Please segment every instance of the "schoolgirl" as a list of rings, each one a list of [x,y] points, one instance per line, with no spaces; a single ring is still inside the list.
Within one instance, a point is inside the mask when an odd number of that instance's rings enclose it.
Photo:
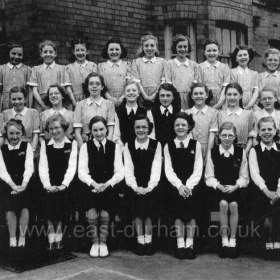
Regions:
[[[23,46],[19,44],[12,44],[9,48],[9,61],[7,64],[1,65],[0,70],[0,87],[1,99],[0,110],[1,112],[7,109],[11,109],[10,98],[9,92],[11,88],[15,86],[20,86],[24,88],[28,94],[27,103],[28,101],[28,107],[32,107],[32,92],[27,85],[28,80],[29,81],[31,73],[31,67],[27,66],[22,63],[23,57]]]
[[[242,98],[243,108],[248,110],[252,108],[257,111],[257,104],[256,104],[258,97],[258,72],[252,70],[248,68],[249,63],[251,62],[254,57],[254,52],[252,48],[247,46],[237,46],[233,52],[232,57],[232,63],[234,68],[231,69],[230,74],[231,79],[231,83],[236,82],[241,86],[243,90],[243,94]]]
[[[166,80],[167,70],[167,63],[164,58],[159,57],[158,44],[158,38],[151,34],[148,34],[141,37],[141,46],[138,51],[140,57],[132,61],[131,75],[132,79],[140,83],[141,87],[140,105],[146,107],[147,109],[151,108],[156,95],[157,90],[161,83]]]
[[[78,102],[75,109],[74,116],[74,123],[73,125],[75,133],[75,137],[79,147],[80,148],[84,141],[87,141],[90,135],[89,124],[91,119],[95,116],[100,116],[104,117],[107,123],[108,129],[108,139],[111,140],[113,139],[114,128],[115,124],[115,108],[113,102],[102,97],[106,91],[106,88],[104,82],[104,78],[100,74],[93,72],[88,75],[85,81],[84,85],[85,95],[87,98]]]
[[[88,40],[82,39],[75,39],[71,41],[72,55],[72,63],[67,65],[65,69],[65,83],[66,89],[71,99],[71,101],[74,107],[76,106],[76,102],[85,99],[85,95],[84,93],[82,84],[84,83],[85,79],[89,74],[93,72],[97,72],[97,66],[95,63],[88,60],[89,44]]]
[[[114,204],[115,200],[113,188],[124,179],[124,171],[122,159],[122,154],[119,145],[114,143],[107,139],[106,135],[108,131],[106,120],[100,116],[95,116],[90,120],[89,128],[92,134],[92,139],[82,145],[79,156],[78,175],[80,180],[87,185],[86,189],[87,195],[86,207],[88,211],[88,220],[90,228],[90,233],[92,240],[92,245],[89,253],[91,257],[107,257],[109,253],[108,251],[107,242],[109,220],[114,211]]]
[[[74,132],[73,128],[74,112],[66,109],[65,107],[69,104],[70,100],[69,95],[67,94],[62,86],[58,84],[51,84],[47,92],[47,96],[44,99],[44,103],[51,109],[47,109],[42,112],[41,112],[40,116],[41,120],[41,132],[40,136],[46,140],[49,140],[51,137],[47,131],[45,130],[47,121],[48,118],[56,114],[61,114],[66,120],[69,124],[69,126],[66,132],[66,136],[69,140],[73,140],[74,135],[73,137]]]
[[[45,129],[49,132],[51,139],[41,143],[39,166],[39,174],[45,193],[45,218],[47,222],[48,230],[48,243],[47,250],[62,249],[63,245],[62,242],[63,236],[62,232],[63,221],[65,224],[65,217],[67,212],[66,205],[66,191],[74,177],[76,172],[77,160],[77,143],[74,139],[73,143],[66,137],[65,133],[70,125],[61,114],[55,114],[47,119],[46,125]]]
[[[162,151],[161,144],[157,141],[152,139],[148,136],[152,129],[152,124],[146,116],[137,115],[134,120],[134,128],[136,139],[125,144],[124,153],[125,177],[126,184],[131,207],[131,217],[134,221],[137,237],[137,242],[135,252],[138,255],[153,255],[155,250],[152,241],[153,228],[152,226],[153,222],[156,218],[157,202],[157,190],[161,174],[162,158]]]
[[[238,258],[238,253],[236,245],[236,235],[240,212],[242,200],[241,199],[242,193],[241,189],[248,186],[249,180],[247,157],[244,149],[235,145],[234,143],[237,138],[237,131],[232,122],[224,122],[219,129],[218,135],[220,144],[216,146],[208,153],[205,174],[205,181],[207,186],[211,187],[215,190],[211,196],[212,204],[219,204],[220,226],[220,231],[222,239],[222,244],[220,253],[220,257],[224,258],[228,257],[233,258]]]
[[[225,88],[230,81],[230,69],[228,65],[218,61],[219,53],[219,44],[217,40],[209,39],[205,41],[203,48],[204,48],[204,53],[206,60],[198,65],[197,81],[203,83],[207,86],[209,90],[211,90],[213,95],[213,99],[209,105],[214,108],[219,109],[223,104],[225,100],[224,96],[224,92]]]
[[[167,82],[171,82],[176,89],[180,92],[181,102],[181,106],[183,110],[190,108],[188,101],[189,101],[188,96],[190,92],[191,85],[197,80],[197,63],[189,59],[188,57],[191,51],[191,46],[188,38],[181,34],[179,34],[174,37],[172,41],[172,45],[171,49],[173,54],[177,54],[175,58],[168,61],[168,70],[166,80]]]
[[[174,127],[176,137],[165,145],[164,149],[165,167],[165,173],[173,191],[170,196],[172,208],[172,215],[175,221],[175,226],[177,241],[177,246],[175,256],[180,259],[194,259],[195,257],[194,245],[193,241],[196,227],[196,217],[198,210],[196,198],[196,191],[202,175],[203,163],[200,143],[198,141],[191,139],[190,131],[194,128],[195,123],[191,115],[188,115],[184,112],[180,112],[175,116]]]
[[[55,63],[55,59],[57,55],[57,48],[54,42],[49,40],[45,40],[39,44],[40,57],[43,59],[43,63],[39,65],[32,68],[32,73],[30,79],[28,83],[32,88],[35,101],[34,105],[36,109],[40,112],[48,108],[43,100],[46,95],[50,85],[54,83],[58,83],[59,84],[64,85],[65,75],[65,67],[61,65]]]
[[[189,97],[189,105],[192,107],[184,112],[188,114],[192,114],[193,118],[195,122],[195,125],[192,131],[193,140],[194,139],[200,142],[202,150],[202,155],[205,164],[206,159],[207,151],[213,147],[216,133],[218,130],[218,111],[213,108],[208,106],[212,98],[212,92],[209,93],[208,87],[201,83],[196,83],[192,85],[191,90]]]
[[[242,146],[245,150],[248,155],[253,143],[253,138],[257,136],[254,131],[254,116],[252,111],[242,109],[242,97],[243,91],[241,87],[238,83],[231,83],[226,86],[225,93],[228,108],[218,112],[218,120],[219,128],[223,122],[229,121],[234,123],[237,131],[237,145]]]
[[[251,194],[251,200],[253,203],[253,211],[256,223],[260,222],[263,226],[265,243],[265,259],[274,259],[279,256],[280,248],[279,213],[279,206],[275,205],[279,203],[280,189],[280,171],[279,173],[280,156],[279,152],[280,148],[279,144],[276,144],[274,139],[276,134],[276,126],[272,117],[264,117],[259,120],[258,125],[258,134],[260,138],[260,142],[258,145],[251,149],[249,156],[249,162],[250,172],[254,185]]]
[[[1,203],[3,204],[6,215],[7,222],[9,233],[9,244],[12,254],[15,253],[16,246],[21,249],[25,248],[26,242],[25,235],[26,235],[29,219],[29,201],[28,188],[29,182],[34,170],[33,161],[33,152],[30,144],[22,140],[25,132],[24,127],[21,120],[13,119],[13,118],[6,122],[3,128],[3,137],[7,140],[1,148],[0,155],[0,167]],[[17,238],[17,225],[19,228],[19,238]]]
[[[104,78],[105,85],[108,91],[105,93],[105,97],[109,100],[113,101],[116,107],[120,106],[125,97],[124,92],[124,88],[128,79],[131,79],[130,75],[131,67],[131,63],[127,61],[122,60],[122,58],[126,58],[127,54],[127,50],[126,49],[118,38],[111,38],[106,44],[101,54],[102,58],[107,59],[107,61],[103,62],[98,65],[98,71]]]

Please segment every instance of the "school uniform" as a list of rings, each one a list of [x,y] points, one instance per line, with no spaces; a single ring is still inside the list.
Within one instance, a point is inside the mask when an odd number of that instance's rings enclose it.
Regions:
[[[22,185],[23,181],[29,183],[31,177],[34,171],[33,158],[33,153],[31,145],[28,143],[22,141],[15,146],[9,144],[5,144],[1,147],[0,158],[0,176],[1,198],[3,206],[5,211],[12,211],[19,214],[23,208],[29,208],[29,195],[28,184],[26,189],[18,194],[13,195],[11,194],[12,190],[9,184],[12,180],[16,185]]]
[[[53,138],[52,138],[46,142],[42,142],[41,145],[39,167],[39,175],[43,186],[46,191],[45,196],[45,219],[53,221],[64,221],[66,217],[67,212],[66,203],[66,196],[67,190],[73,179],[76,172],[77,160],[77,142],[74,140],[71,144],[71,141],[65,136],[61,143],[56,143]],[[53,193],[48,193],[47,191],[50,186],[60,186],[65,184],[66,188],[65,190]]]
[[[157,141],[149,138],[143,143],[140,143],[136,140],[126,143],[124,151],[125,175],[125,179],[129,194],[130,200],[130,215],[132,219],[138,217],[142,219],[149,217],[153,219],[157,217],[158,210],[157,199],[158,199],[156,189],[157,189],[161,174],[162,158],[161,144]],[[138,187],[149,188],[151,191],[145,195],[139,195],[134,191]]]
[[[119,145],[105,138],[100,144],[96,139],[94,139],[89,141],[81,146],[79,157],[78,174],[80,180],[86,185],[85,192],[87,198],[85,202],[85,211],[94,208],[98,211],[105,210],[110,213],[114,212],[115,200],[115,193],[113,190],[114,186],[122,181],[124,177],[124,171],[122,159],[122,154]],[[110,186],[104,191],[100,193],[93,192],[94,188],[90,185],[95,181],[97,183],[105,183],[109,181]]]
[[[254,184],[251,192],[252,196],[252,200],[254,212],[254,217],[259,217],[273,209],[273,205],[271,205],[268,197],[263,193],[263,189],[267,188],[271,191],[276,191],[278,187],[280,187],[280,145],[275,143],[270,147],[266,146],[262,141],[260,144],[251,149],[249,156],[249,164],[251,177]]]
[[[191,139],[189,135],[184,141],[181,141],[176,138],[166,144],[164,148],[165,166],[165,173],[170,185],[170,200],[173,218],[176,219],[178,218],[185,221],[189,221],[194,218],[197,218],[199,208],[198,206],[196,193],[202,175],[203,163],[200,143],[198,141]],[[192,195],[185,199],[179,193],[179,188],[184,184],[192,190]]]
[[[279,94],[280,86],[280,73],[277,69],[274,73],[270,73],[266,71],[261,73],[259,73],[258,82],[258,86],[260,91],[262,91],[264,87],[272,89],[277,92],[277,98],[279,103],[280,99],[280,92]]]
[[[247,186],[249,182],[248,164],[246,154],[244,150],[240,147],[233,145],[227,150],[224,149],[221,144],[214,147],[208,155],[207,160],[205,174],[205,182],[208,187],[212,187],[215,191],[209,200],[208,200],[210,204],[212,204],[214,208],[218,208],[219,203],[222,199],[229,203],[233,202],[237,202],[240,209],[244,203],[245,194],[241,190]],[[239,185],[239,188],[231,194],[224,193],[217,188],[218,184],[225,185]]]

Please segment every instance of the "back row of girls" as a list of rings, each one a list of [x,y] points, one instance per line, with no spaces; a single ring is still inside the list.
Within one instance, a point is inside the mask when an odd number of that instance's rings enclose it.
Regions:
[[[225,105],[224,89],[229,82],[237,82],[241,85],[243,92],[243,103],[244,109],[252,109],[257,110],[258,93],[265,87],[269,87],[277,92],[277,98],[279,99],[279,87],[280,79],[278,71],[280,60],[280,52],[276,49],[270,49],[264,55],[264,64],[266,71],[260,74],[248,68],[250,61],[254,58],[255,52],[248,46],[237,46],[232,55],[232,64],[234,68],[230,69],[228,65],[218,61],[219,53],[219,43],[215,40],[206,40],[204,46],[205,61],[199,64],[189,59],[191,48],[188,38],[182,35],[177,35],[172,41],[172,52],[176,57],[168,61],[158,56],[158,39],[149,33],[141,38],[141,45],[138,52],[139,57],[131,62],[123,60],[128,52],[119,39],[112,39],[107,42],[101,54],[102,58],[109,60],[98,65],[87,60],[89,49],[88,41],[81,40],[73,40],[72,44],[73,58],[73,63],[64,66],[56,64],[57,50],[55,43],[47,40],[39,44],[40,55],[43,61],[42,65],[34,66],[32,69],[22,63],[23,57],[23,47],[19,45],[11,45],[9,53],[9,63],[0,66],[1,111],[10,108],[9,99],[9,90],[16,85],[24,87],[28,93],[27,103],[28,107],[33,107],[40,111],[48,108],[44,101],[48,89],[51,84],[57,83],[65,87],[71,101],[70,109],[75,107],[77,102],[85,99],[85,93],[83,89],[83,83],[90,72],[99,72],[104,78],[105,85],[107,89],[104,93],[105,98],[114,102],[117,108],[124,100],[124,87],[128,78],[138,82],[140,87],[140,105],[150,109],[155,99],[157,90],[162,82],[171,82],[180,93],[182,110],[189,109],[188,99],[192,82],[203,82],[214,95],[210,106],[218,109]]]

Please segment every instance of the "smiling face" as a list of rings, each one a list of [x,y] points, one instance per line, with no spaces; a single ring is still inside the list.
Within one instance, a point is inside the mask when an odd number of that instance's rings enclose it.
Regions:
[[[162,88],[159,93],[159,99],[160,103],[163,107],[167,108],[171,105],[174,98],[172,91],[169,91]]]
[[[148,59],[152,59],[155,55],[157,49],[156,42],[156,41],[152,39],[149,39],[143,42],[143,50],[145,54],[145,57]]]
[[[260,101],[266,111],[271,112],[274,110],[274,106],[277,99],[274,95],[273,92],[269,91],[262,91],[261,94]]]
[[[57,142],[61,142],[64,138],[65,134],[64,130],[59,121],[52,121],[54,122],[50,122],[48,126],[49,132],[52,138]]]
[[[208,44],[205,49],[204,54],[206,58],[209,63],[215,63],[219,55],[219,49],[217,45],[215,44]]]
[[[279,60],[279,55],[277,54],[269,54],[266,60],[267,70],[267,71],[272,73],[276,71],[278,69],[280,61]]]
[[[181,57],[181,59],[186,57],[188,53],[188,42],[186,39],[185,41],[181,41],[177,43],[176,48],[177,54],[180,59]]]
[[[109,57],[112,62],[118,62],[120,59],[121,53],[122,53],[120,44],[116,43],[110,43],[108,47],[108,48],[107,52]]]
[[[83,63],[86,59],[86,57],[88,53],[87,49],[85,44],[75,44],[73,53],[75,57],[77,62],[79,63]]]
[[[14,92],[16,93],[12,93],[10,97],[11,103],[13,107],[16,112],[20,112],[24,109],[26,100],[24,94],[21,92]]]
[[[98,76],[94,76],[89,79],[88,85],[88,89],[91,97],[96,98],[100,97],[101,96],[101,92],[103,88],[100,78]]]
[[[12,146],[16,146],[20,141],[23,135],[22,132],[22,130],[13,125],[12,125],[8,127],[7,128],[7,137],[8,141]]]
[[[62,95],[57,87],[51,87],[49,90],[49,99],[51,103],[53,106],[62,105],[63,96]]]
[[[238,90],[234,88],[229,88],[226,92],[226,97],[227,103],[229,108],[235,108],[239,107],[239,101],[242,97]]]
[[[188,130],[189,126],[187,120],[186,120],[182,118],[177,118],[174,123],[174,129],[176,136],[179,140],[183,140],[187,137],[188,133]]]
[[[139,92],[138,88],[136,84],[130,84],[125,87],[125,97],[127,101],[127,102],[132,103],[136,103],[139,96]]]
[[[240,67],[245,68],[246,68],[249,62],[249,54],[247,50],[239,50],[236,56],[236,61]]]
[[[235,134],[233,130],[231,129],[224,129],[220,132],[219,137],[219,138],[221,142],[222,147],[226,150],[230,149],[235,139]]]
[[[92,127],[91,131],[94,138],[98,141],[103,141],[107,134],[107,129],[103,122],[99,121],[95,123],[92,126]]]
[[[192,98],[195,104],[195,106],[200,107],[204,107],[206,99],[208,98],[208,96],[207,92],[206,92],[204,87],[195,87],[192,92],[191,98]]]
[[[15,47],[11,49],[9,53],[10,61],[11,64],[13,65],[17,65],[21,63],[23,58],[23,48],[19,47]]]
[[[142,119],[140,120],[136,120],[134,124],[134,129],[137,140],[139,143],[143,143],[148,139],[149,125],[147,121],[148,120]]]
[[[41,54],[40,54],[45,64],[49,65],[52,64],[55,59],[57,54],[53,47],[51,45],[47,45],[42,48]]]
[[[259,131],[260,132],[258,132],[261,139],[261,140],[265,145],[270,146],[273,144],[273,139],[276,134],[276,130],[273,122],[261,122],[260,124]]]

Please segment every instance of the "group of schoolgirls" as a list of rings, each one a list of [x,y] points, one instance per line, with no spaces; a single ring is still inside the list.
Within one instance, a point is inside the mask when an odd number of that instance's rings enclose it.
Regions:
[[[236,233],[244,188],[249,184],[248,157],[251,177],[255,186],[250,193],[257,202],[254,207],[263,213],[272,213],[264,218],[265,248],[268,255],[279,254],[280,245],[278,211],[275,211],[279,196],[278,182],[280,175],[277,168],[279,146],[275,140],[279,127],[279,112],[275,107],[279,98],[279,51],[271,48],[265,55],[266,72],[260,74],[249,69],[248,65],[254,54],[252,49],[245,46],[235,48],[233,62],[239,65],[232,69],[218,61],[219,45],[216,40],[206,40],[204,47],[205,60],[201,65],[188,59],[191,50],[188,38],[182,35],[175,36],[171,50],[177,57],[167,62],[158,56],[158,39],[150,33],[142,37],[139,57],[130,63],[121,59],[126,57],[126,50],[118,38],[109,40],[102,52],[102,57],[109,60],[98,65],[87,60],[88,43],[80,40],[73,40],[73,53],[75,61],[65,67],[55,63],[57,48],[51,40],[40,43],[40,53],[43,63],[30,69],[22,63],[23,49],[21,45],[13,45],[9,51],[10,61],[0,67],[2,126],[0,162],[1,168],[1,190],[9,231],[11,248],[24,248],[29,215],[28,204],[30,196],[28,184],[34,171],[33,157],[39,158],[38,173],[45,192],[44,201],[44,214],[48,227],[48,250],[62,249],[62,227],[65,217],[65,192],[73,182],[77,169],[79,180],[84,183],[82,188],[75,189],[75,194],[84,193],[78,204],[82,203],[90,226],[92,242],[90,257],[106,257],[109,253],[106,243],[110,218],[117,212],[115,202],[118,198],[114,189],[125,178],[126,213],[134,222],[137,239],[135,250],[138,255],[151,255],[155,252],[152,244],[153,222],[159,217],[157,208],[167,208],[175,226],[177,243],[175,255],[180,259],[195,258],[193,243],[200,203],[205,200],[204,190],[200,187],[204,175],[206,185],[214,190],[211,196],[219,206],[222,242],[220,256],[235,258],[238,254],[236,247]],[[17,223],[20,230],[17,240]]]

